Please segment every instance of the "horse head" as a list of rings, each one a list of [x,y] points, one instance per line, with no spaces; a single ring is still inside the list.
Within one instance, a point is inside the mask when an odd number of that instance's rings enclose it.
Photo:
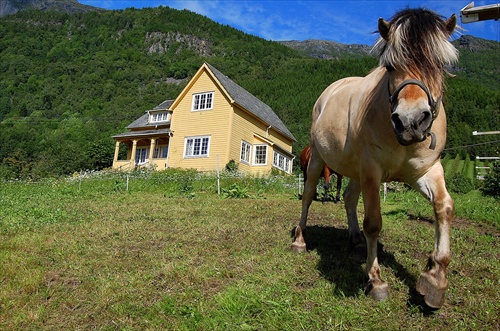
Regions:
[[[432,136],[431,149],[435,143],[435,138],[431,131],[432,125],[439,112],[444,86],[444,79],[443,74],[445,65],[458,61],[458,52],[448,40],[455,28],[457,20],[456,15],[452,15],[449,19],[445,20],[433,12],[425,9],[408,9],[400,12],[388,22],[381,17],[378,22],[380,37],[373,49],[378,49],[380,64],[387,68],[388,76],[388,100],[391,110],[391,124],[397,139],[400,144],[405,146],[424,141],[430,135]]]

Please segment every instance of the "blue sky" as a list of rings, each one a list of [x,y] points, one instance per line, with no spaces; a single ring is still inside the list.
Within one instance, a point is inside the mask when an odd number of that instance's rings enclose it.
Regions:
[[[378,18],[383,17],[388,20],[397,10],[409,7],[424,7],[435,11],[441,15],[448,17],[454,13],[460,18],[460,10],[472,1],[469,0],[425,1],[401,0],[379,1],[354,0],[356,1],[316,0],[286,1],[280,0],[120,0],[79,0],[80,3],[107,9],[124,9],[132,7],[137,8],[165,6],[178,9],[187,9],[205,16],[222,24],[226,24],[250,34],[274,41],[291,40],[322,39],[348,44],[362,44],[373,45],[377,36],[371,32],[376,31]],[[459,25],[464,29],[463,33],[490,40],[500,41],[500,21],[491,20],[466,24],[462,24],[459,18]],[[474,1],[476,6],[499,3],[498,1],[490,0],[488,1]],[[455,38],[459,37],[461,33],[456,33]]]

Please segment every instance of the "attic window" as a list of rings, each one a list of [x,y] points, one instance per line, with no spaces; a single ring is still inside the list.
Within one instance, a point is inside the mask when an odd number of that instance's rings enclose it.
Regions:
[[[203,110],[212,109],[213,105],[213,98],[214,92],[207,92],[209,93],[204,93],[194,94],[193,97],[193,103],[192,110],[194,111],[198,111]]]
[[[150,122],[152,123],[163,122],[167,122],[168,120],[168,113],[166,112],[155,112],[157,113],[152,113],[150,117]]]

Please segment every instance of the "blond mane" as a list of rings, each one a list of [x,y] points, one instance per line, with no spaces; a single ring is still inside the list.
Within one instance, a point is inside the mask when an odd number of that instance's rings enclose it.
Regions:
[[[443,81],[443,74],[445,66],[454,63],[458,61],[458,51],[448,40],[450,33],[446,28],[445,22],[442,17],[431,11],[423,9],[412,10],[408,9],[398,12],[390,21],[390,28],[387,40],[380,36],[372,49],[378,56],[380,65],[411,73],[417,78],[434,87],[442,87]]]

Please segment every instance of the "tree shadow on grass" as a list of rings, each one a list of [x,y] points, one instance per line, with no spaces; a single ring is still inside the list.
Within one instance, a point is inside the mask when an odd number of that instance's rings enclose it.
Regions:
[[[364,287],[367,281],[367,277],[363,268],[366,261],[366,246],[354,248],[350,246],[348,233],[348,229],[341,229],[329,226],[308,226],[305,239],[307,244],[308,251],[316,250],[320,258],[318,265],[318,269],[323,277],[329,281],[335,284],[334,295],[342,297],[356,297]],[[431,314],[435,311],[429,308],[425,303],[423,297],[416,291],[416,276],[412,274],[402,265],[397,261],[393,253],[385,251],[383,245],[379,241],[378,246],[378,251],[379,263],[392,269],[396,277],[402,281],[409,289],[409,299],[406,305],[410,308],[416,308],[427,316]]]

